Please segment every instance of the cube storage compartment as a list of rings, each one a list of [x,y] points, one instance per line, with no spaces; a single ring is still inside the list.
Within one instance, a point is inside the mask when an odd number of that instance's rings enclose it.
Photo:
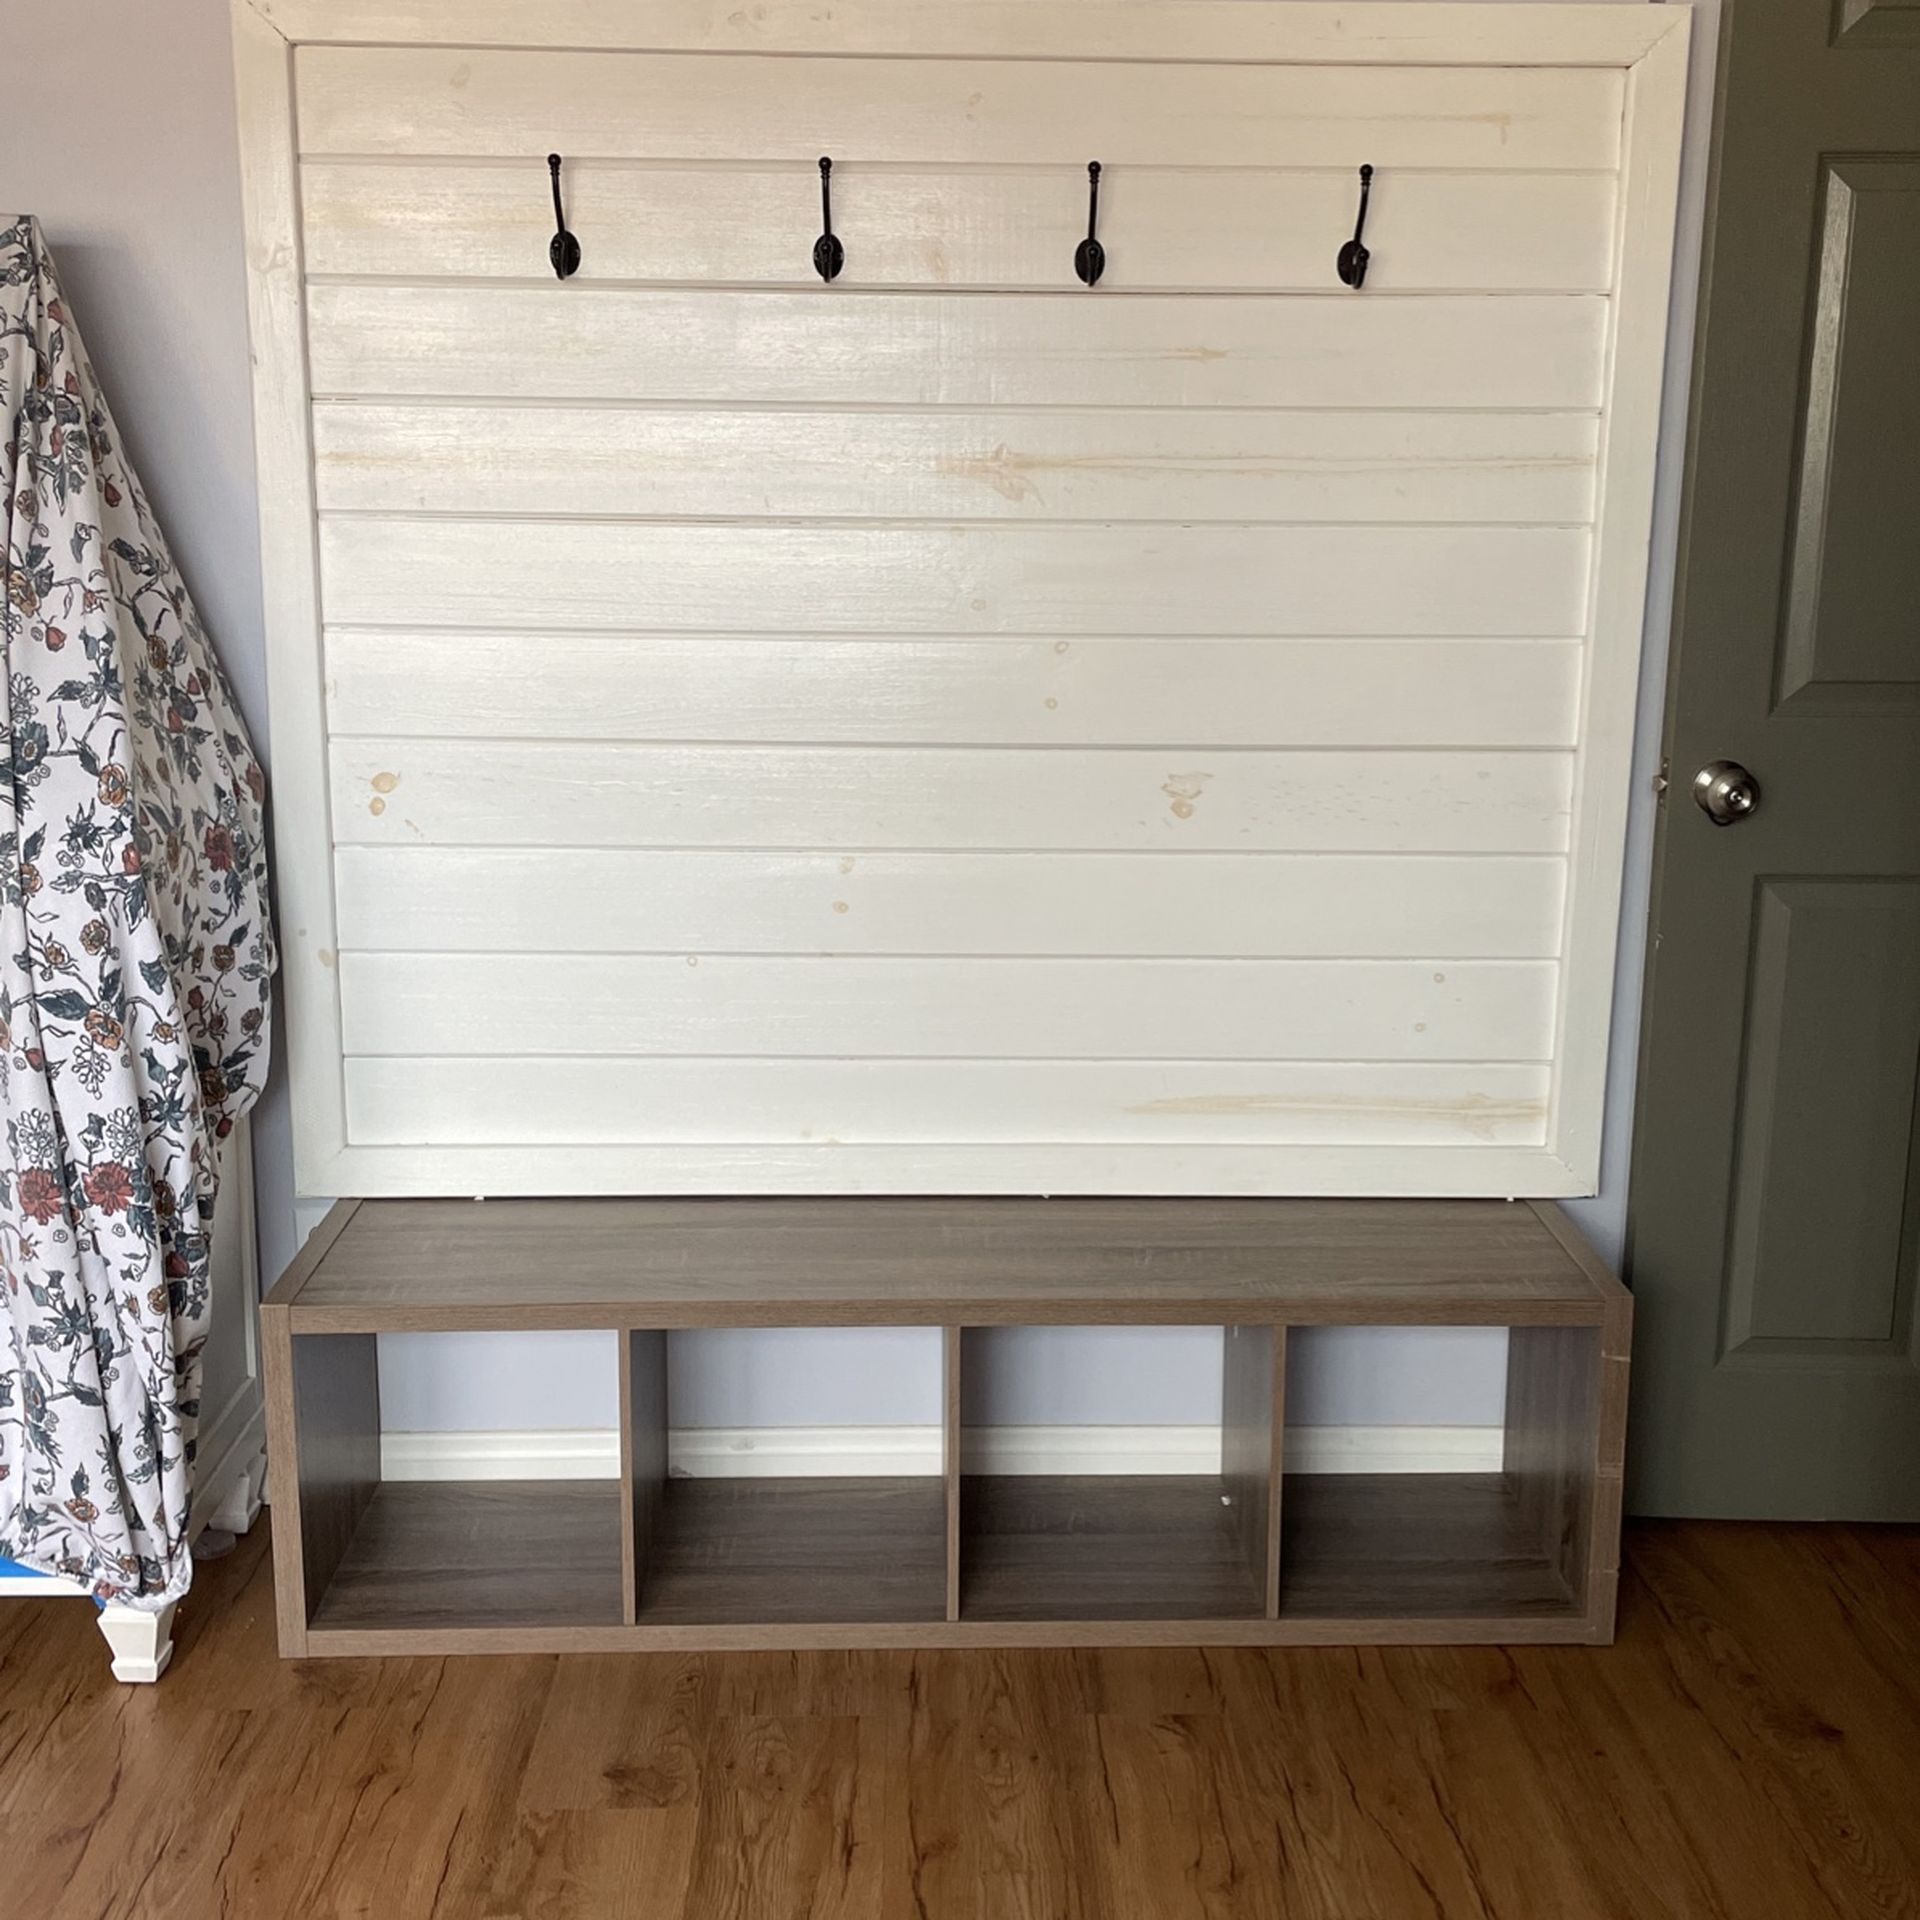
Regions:
[[[1268,1326],[1235,1326],[1223,1330],[1222,1471],[1209,1474],[1016,1473],[966,1470],[966,1436],[958,1497],[958,1619],[963,1622],[1187,1620],[1258,1619],[1266,1613],[1276,1406],[1284,1339]],[[958,1335],[961,1383],[992,1369],[992,1345],[974,1328]]]
[[[629,1623],[657,1626],[941,1621],[946,1613],[946,1492],[944,1476],[682,1478],[667,1472],[671,1416],[666,1331],[646,1328],[623,1335],[623,1486],[630,1491],[626,1584]]]

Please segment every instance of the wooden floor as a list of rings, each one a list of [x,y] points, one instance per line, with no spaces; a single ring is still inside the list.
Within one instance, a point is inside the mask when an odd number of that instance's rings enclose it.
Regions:
[[[1180,1920],[1190,1915],[1329,1920],[1783,1920],[1920,1914],[1920,1530],[1666,1524],[1632,1531],[1617,1648],[584,1656],[282,1663],[276,1659],[264,1528],[197,1576],[172,1673],[155,1689],[116,1686],[83,1602],[0,1601],[0,1913],[43,1920],[159,1915],[231,1920],[459,1920],[879,1916],[886,1920]]]

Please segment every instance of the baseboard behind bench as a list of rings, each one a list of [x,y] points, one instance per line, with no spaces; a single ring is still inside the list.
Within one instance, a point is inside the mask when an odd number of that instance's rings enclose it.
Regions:
[[[676,1428],[669,1436],[669,1473],[685,1477],[772,1478],[941,1472],[941,1428],[931,1425]],[[1216,1425],[1113,1426],[1049,1425],[967,1430],[962,1440],[965,1471],[1005,1474],[1103,1473],[1153,1475],[1216,1473],[1221,1466],[1221,1433]],[[443,1481],[618,1478],[619,1446],[616,1428],[389,1432],[381,1437],[381,1471],[388,1480]],[[1327,1425],[1286,1430],[1287,1470],[1308,1473],[1446,1473],[1498,1471],[1503,1463],[1501,1426]]]

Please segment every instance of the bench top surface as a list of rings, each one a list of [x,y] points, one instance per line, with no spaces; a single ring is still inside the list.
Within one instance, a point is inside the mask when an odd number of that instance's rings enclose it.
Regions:
[[[909,1198],[807,1199],[804,1198],[372,1200],[336,1206],[268,1298],[296,1332],[545,1327],[1290,1322],[1296,1324],[1599,1324],[1620,1308],[1625,1292],[1551,1203],[1468,1200],[1369,1200]]]

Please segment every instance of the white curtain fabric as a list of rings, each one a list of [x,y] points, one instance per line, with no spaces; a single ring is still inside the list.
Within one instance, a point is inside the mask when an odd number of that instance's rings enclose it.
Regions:
[[[0,1093],[7,1147],[0,1159],[0,1555],[86,1582],[98,1596],[157,1607],[179,1597],[191,1579],[187,1526],[219,1145],[256,1096],[266,1070],[273,948],[266,888],[262,777],[226,683],[130,467],[33,219],[0,217],[0,631],[7,667],[7,723],[0,774]]]

